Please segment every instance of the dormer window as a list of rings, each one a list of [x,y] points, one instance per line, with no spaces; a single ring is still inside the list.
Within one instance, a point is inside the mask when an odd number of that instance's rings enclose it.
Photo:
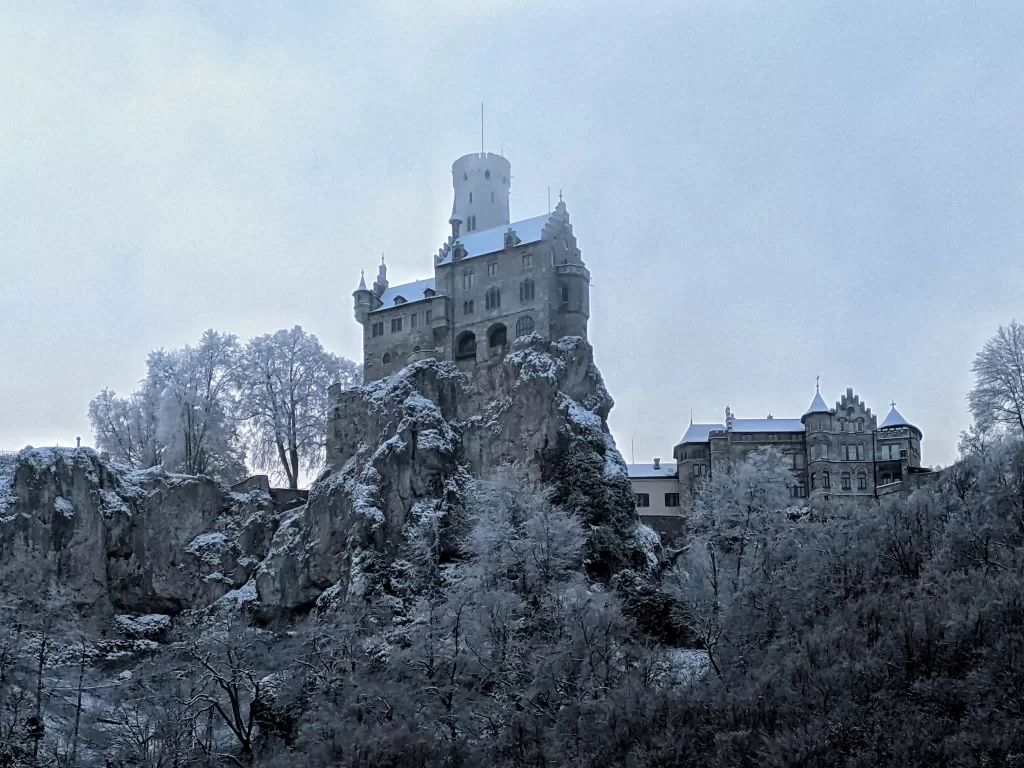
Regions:
[[[396,296],[394,300],[394,304],[395,306],[407,303],[407,300],[402,296]]]

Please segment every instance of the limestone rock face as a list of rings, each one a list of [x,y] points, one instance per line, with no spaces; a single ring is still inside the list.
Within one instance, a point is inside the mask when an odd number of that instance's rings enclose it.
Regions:
[[[437,520],[442,548],[455,549],[470,478],[483,476],[514,462],[535,479],[551,485],[555,501],[577,513],[589,529],[588,567],[593,577],[604,579],[625,568],[643,571],[657,567],[657,537],[638,521],[626,468],[605,423],[613,402],[594,363],[590,346],[582,337],[564,338],[554,344],[536,335],[515,341],[505,357],[467,373],[451,362],[419,361],[397,373],[353,391],[336,392],[328,438],[328,469],[312,487],[308,503],[283,521],[266,560],[258,568],[256,578],[261,603],[289,611],[309,607],[330,587],[332,597],[359,589],[360,573],[370,558],[395,556],[401,548],[407,527],[427,519]]]
[[[27,449],[0,468],[0,548],[11,556],[25,546],[52,557],[77,606],[99,612],[176,613],[187,608],[202,607],[245,582],[267,550],[271,534],[265,530],[273,514],[266,494],[234,495],[208,478],[171,475],[161,470],[133,471],[114,466],[89,449]]]

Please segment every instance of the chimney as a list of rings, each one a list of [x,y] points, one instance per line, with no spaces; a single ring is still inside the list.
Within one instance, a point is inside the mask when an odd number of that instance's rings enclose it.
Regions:
[[[76,448],[80,448],[81,446],[81,437],[76,437]]]
[[[653,465],[655,470],[659,470],[660,468],[660,463],[661,459],[659,458],[654,458],[653,461]]]

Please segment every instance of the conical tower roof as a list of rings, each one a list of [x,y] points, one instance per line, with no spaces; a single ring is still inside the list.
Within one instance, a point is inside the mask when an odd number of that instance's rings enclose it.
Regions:
[[[357,291],[364,291],[368,290],[365,281],[365,276],[363,271],[361,269],[361,273],[360,282]]]
[[[803,416],[805,417],[812,414],[821,413],[832,413],[821,396],[819,386],[816,380],[816,393],[811,404]]]
[[[880,429],[895,427],[903,427],[901,426],[913,427],[896,409],[894,401],[891,405],[891,409],[880,426]]]

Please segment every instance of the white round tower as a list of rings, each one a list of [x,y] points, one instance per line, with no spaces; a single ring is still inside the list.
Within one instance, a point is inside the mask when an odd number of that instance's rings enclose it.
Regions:
[[[452,167],[454,194],[453,212],[450,221],[453,225],[453,234],[463,235],[500,226],[506,226],[510,223],[509,202],[509,193],[511,178],[510,162],[496,153],[474,153],[465,155],[456,160]]]

